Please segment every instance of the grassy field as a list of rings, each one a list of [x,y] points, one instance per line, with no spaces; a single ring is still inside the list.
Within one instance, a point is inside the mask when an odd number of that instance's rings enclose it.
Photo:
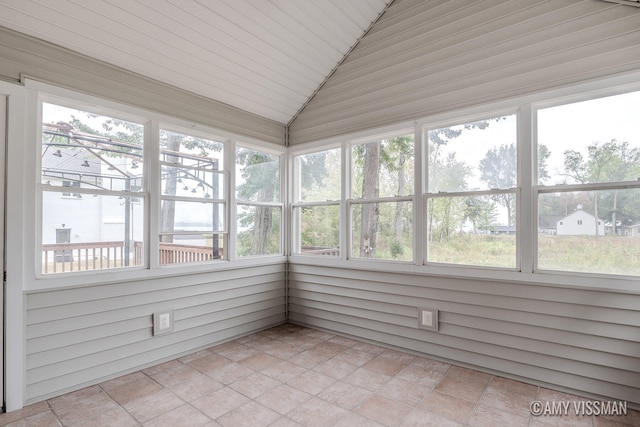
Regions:
[[[561,236],[539,235],[538,239],[539,269],[550,270],[627,275],[640,275],[640,238],[617,236]],[[429,261],[447,263],[515,268],[515,237],[506,235],[483,235],[465,234],[454,236],[440,242],[432,242],[429,246]]]

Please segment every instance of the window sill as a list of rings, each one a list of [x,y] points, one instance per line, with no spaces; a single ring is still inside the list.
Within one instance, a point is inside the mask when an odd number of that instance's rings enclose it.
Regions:
[[[548,287],[589,290],[594,291],[640,295],[640,279],[635,279],[631,277],[568,272],[544,271],[528,273],[513,270],[483,267],[458,266],[446,265],[416,265],[408,263],[374,260],[369,261],[361,260],[344,260],[333,257],[321,257],[294,255],[288,257],[290,264],[318,266],[333,268],[418,275],[469,280],[494,281],[517,285],[536,285]]]
[[[139,267],[70,273],[53,274],[36,278],[29,283],[25,283],[24,290],[27,293],[51,290],[114,284],[174,277],[214,274],[221,271],[281,264],[286,263],[286,257],[278,255],[242,259],[233,261],[216,261],[212,262],[162,266],[157,268],[149,269]]]

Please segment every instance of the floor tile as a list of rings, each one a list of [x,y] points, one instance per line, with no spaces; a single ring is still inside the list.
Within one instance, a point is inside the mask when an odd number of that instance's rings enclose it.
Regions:
[[[396,426],[400,425],[406,416],[412,411],[413,407],[377,394],[367,399],[354,410],[357,413],[377,422],[387,426]]]
[[[392,378],[379,389],[378,394],[385,396],[398,401],[412,405],[416,405],[419,403],[430,393],[431,389],[421,385],[397,378]]]
[[[286,383],[292,386],[312,395],[315,395],[321,392],[336,382],[336,379],[320,373],[312,371],[307,371],[289,381]]]
[[[237,408],[217,419],[216,422],[222,426],[227,427],[248,427],[267,426],[276,421],[280,416],[279,414],[253,401]]]
[[[0,415],[0,425],[21,426],[171,426],[218,427],[222,426],[325,427],[433,426],[442,427],[509,426],[548,427],[640,427],[640,412],[630,410],[627,417],[602,417],[569,415],[552,417],[531,417],[529,405],[531,401],[578,401],[587,399],[449,364],[321,331],[290,325],[276,327],[215,346],[83,389],[28,406],[20,411]]]
[[[388,381],[393,377],[377,372],[362,368],[358,368],[358,369],[343,379],[344,382],[364,388],[371,391],[377,391]]]
[[[215,419],[251,401],[247,397],[229,388],[226,387],[215,391],[192,402],[191,405],[212,419]]]
[[[332,358],[316,366],[312,371],[318,372],[331,377],[335,379],[341,379],[348,375],[357,369],[357,366],[335,359],[337,358]]]
[[[264,393],[256,399],[259,403],[274,410],[282,415],[286,414],[298,406],[310,399],[313,396],[309,394],[286,384],[283,384],[273,389],[268,393]]]
[[[475,403],[461,398],[442,393],[434,389],[419,405],[419,408],[442,416],[448,419],[464,424],[466,423],[475,407]]]
[[[366,399],[373,395],[374,392],[354,385],[343,382],[337,382],[320,393],[319,392],[318,397],[331,403],[347,409],[353,409]]]
[[[529,423],[529,417],[514,414],[492,407],[482,405],[478,405],[472,414],[468,424],[471,427],[527,427]]]
[[[129,402],[123,405],[126,410],[140,422],[143,423],[171,411],[184,405],[186,403],[168,389],[163,389],[155,393],[149,394]]]
[[[207,374],[212,371],[233,362],[231,360],[217,354],[211,353],[204,356],[188,362],[187,364],[193,368],[205,374]]]
[[[249,398],[254,399],[259,396],[280,385],[280,382],[272,378],[261,373],[254,373],[241,380],[235,382],[229,385],[231,388]]]
[[[45,402],[40,402],[33,404],[29,405],[20,410],[7,413],[0,413],[0,425],[5,425],[15,421],[45,412],[50,411],[49,405]]]
[[[281,359],[266,353],[260,352],[238,362],[239,363],[247,367],[256,371],[259,371],[281,361]]]
[[[419,409],[415,409],[402,421],[401,427],[463,427],[464,425],[441,416],[435,413]]]
[[[56,416],[53,412],[48,410],[49,411],[42,412],[22,418],[6,424],[6,426],[11,427],[57,427],[62,425]],[[3,421],[1,425],[5,425]]]
[[[333,426],[342,418],[349,414],[347,410],[315,397],[314,397],[291,411],[287,416],[294,421],[306,427],[320,427]]]
[[[162,389],[162,386],[141,372],[134,373],[105,382],[100,385],[111,397],[121,405],[133,400],[156,392]]]
[[[434,389],[438,391],[449,395],[458,397],[474,403],[480,398],[486,387],[486,385],[482,383],[473,381],[465,381],[454,376],[450,376],[447,374],[437,385]]]
[[[191,405],[186,404],[177,408],[147,422],[143,424],[146,427],[174,427],[178,426],[183,427],[201,427],[211,422],[210,418],[206,416]]]

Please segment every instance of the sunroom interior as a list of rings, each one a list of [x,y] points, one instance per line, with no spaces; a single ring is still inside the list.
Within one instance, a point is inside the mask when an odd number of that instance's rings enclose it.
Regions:
[[[197,2],[94,2],[51,9],[37,2],[4,2],[0,6],[0,80],[4,181],[3,402],[8,412],[281,325],[305,327],[588,398],[629,402],[630,408],[640,409],[640,130],[640,9],[635,1],[571,0],[537,1],[375,0],[286,2],[222,1],[208,8]],[[211,44],[212,60],[193,47],[206,43],[204,25],[213,25],[238,44]],[[241,38],[232,29],[240,18],[274,38]],[[298,23],[281,32],[275,23],[286,17]],[[342,27],[350,29],[329,48],[328,38]],[[132,20],[116,28],[116,9]],[[308,55],[308,62],[285,63],[286,57]],[[182,27],[188,14],[193,21],[189,32]],[[175,19],[175,31],[159,25]],[[273,43],[298,35],[300,42]],[[167,33],[142,32],[147,26]],[[120,38],[100,38],[121,31]]]

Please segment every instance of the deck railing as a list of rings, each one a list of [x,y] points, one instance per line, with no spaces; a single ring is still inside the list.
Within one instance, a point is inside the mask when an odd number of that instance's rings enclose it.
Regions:
[[[312,255],[331,256],[340,256],[340,247],[335,247],[331,248],[311,246],[304,246],[300,248],[302,254]]]
[[[144,258],[144,243],[139,241],[131,241],[131,255],[126,255],[123,241],[108,241],[104,242],[42,244],[43,266],[42,270],[44,274],[105,269],[123,267],[127,265],[127,260],[129,266],[141,266]],[[214,259],[213,248],[191,245],[164,243],[160,242],[159,247],[159,260],[161,265],[180,263],[187,263],[203,261]],[[222,247],[218,251],[218,258],[223,258]]]

